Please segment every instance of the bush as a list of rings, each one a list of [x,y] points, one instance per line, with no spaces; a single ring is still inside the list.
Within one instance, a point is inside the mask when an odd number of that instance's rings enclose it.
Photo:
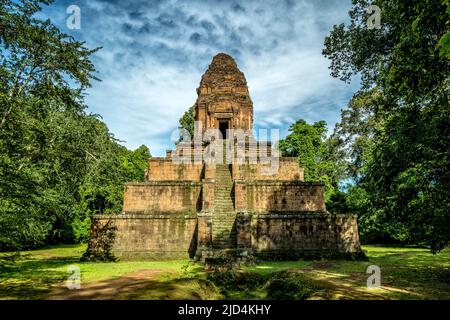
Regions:
[[[267,299],[276,300],[303,300],[307,298],[314,292],[313,287],[311,284],[302,274],[290,272],[281,272],[273,275],[266,284]]]
[[[303,300],[307,298],[317,290],[314,286],[303,274],[291,272],[281,272],[264,275],[260,275],[255,273],[248,273],[229,271],[231,272],[216,272],[208,274],[208,280],[220,289],[221,293],[227,295],[231,292],[246,292],[257,291],[263,289],[266,293],[266,298],[272,300]]]
[[[243,291],[248,290],[252,290],[265,283],[266,279],[265,277],[254,273],[243,273],[232,271],[226,272],[214,272],[208,275],[208,280],[214,283],[214,284],[222,289],[222,291],[227,290]]]

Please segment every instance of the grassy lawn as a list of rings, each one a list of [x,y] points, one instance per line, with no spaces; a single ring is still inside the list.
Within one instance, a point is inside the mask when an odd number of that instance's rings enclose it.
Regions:
[[[370,261],[335,261],[331,260],[263,262],[243,267],[240,272],[217,275],[204,273],[200,264],[193,264],[186,260],[168,261],[123,261],[106,263],[102,262],[80,262],[79,259],[85,249],[85,245],[68,245],[24,252],[17,260],[0,269],[0,299],[197,299],[263,299],[269,297],[285,297],[279,293],[291,290],[294,298],[303,299],[450,299],[450,248],[436,255],[431,254],[427,249],[391,247],[385,246],[364,246]],[[82,288],[78,290],[69,290],[64,286],[69,275],[66,268],[71,265],[80,266]],[[375,289],[366,287],[367,276],[366,270],[369,265],[378,265],[381,269],[381,287]]]

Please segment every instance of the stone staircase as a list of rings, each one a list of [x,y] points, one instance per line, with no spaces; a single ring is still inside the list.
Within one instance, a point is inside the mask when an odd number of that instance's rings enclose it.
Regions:
[[[236,216],[234,208],[234,196],[233,183],[231,173],[231,165],[224,162],[223,164],[216,164],[216,178],[214,196],[214,211],[212,219],[212,243],[214,249],[235,249],[237,244],[235,222]],[[224,150],[224,159],[226,155]]]

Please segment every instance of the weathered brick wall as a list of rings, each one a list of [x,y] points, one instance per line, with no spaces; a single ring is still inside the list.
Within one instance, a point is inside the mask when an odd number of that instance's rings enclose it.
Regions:
[[[91,239],[96,239],[100,238],[98,233],[101,232],[103,226],[110,222],[109,227],[114,229],[114,237],[111,239],[112,243],[112,253],[115,257],[123,259],[162,259],[185,258],[192,257],[195,253],[197,238],[197,229],[196,231],[197,220],[195,216],[173,215],[137,215],[126,214],[113,216],[99,215],[93,217],[91,231]],[[96,245],[96,241],[91,241],[89,246]],[[90,249],[95,251],[95,247]]]
[[[202,176],[203,164],[201,163],[196,163],[188,161],[185,163],[176,163],[173,159],[161,158],[151,158],[149,162],[146,178],[146,180],[151,181],[165,181],[169,180],[180,181],[200,181]]]
[[[250,218],[246,215],[240,214],[238,220],[238,241],[241,247],[251,248],[256,255],[265,258],[273,259],[284,258],[294,258],[304,256],[338,256],[344,254],[361,253],[357,223],[357,217],[354,215],[333,215],[321,213],[311,213],[309,214],[272,214],[254,215]]]
[[[254,164],[250,163],[243,164],[233,163],[233,178],[241,180],[286,180],[288,181],[293,180],[304,181],[304,169],[299,167],[298,158],[292,158],[280,157],[277,165],[273,163],[258,163]]]
[[[236,218],[237,248],[243,250],[250,250],[257,256],[264,259],[295,259],[301,257],[354,257],[361,253],[356,215],[333,215],[321,213],[273,214],[259,214],[239,213]],[[211,221],[213,212],[201,212],[198,216],[177,214],[168,215],[126,214],[113,216],[109,215],[97,215],[92,218],[91,237],[89,244],[89,250],[93,252],[102,250],[94,246],[106,246],[111,247],[111,253],[116,257],[123,259],[168,259],[193,257],[200,250],[207,250],[211,245],[212,225]],[[105,233],[113,236],[109,238],[112,243],[108,244],[103,235],[105,226],[113,232]]]
[[[214,208],[214,201],[215,181],[212,179],[205,179],[202,186],[202,210],[213,210]]]
[[[201,205],[201,182],[153,181],[155,182],[133,183],[126,184],[124,196],[124,202],[123,211],[126,213],[145,213],[149,214],[178,212],[184,214],[195,213]]]
[[[248,211],[254,213],[283,212],[326,212],[324,196],[324,185],[320,183],[308,183],[297,181],[263,181],[235,181],[235,193],[236,209],[240,211]]]
[[[212,216],[211,212],[202,212],[198,214],[198,225],[197,229],[198,233],[197,237],[198,241],[197,244],[197,248],[200,249],[208,247],[212,245]]]
[[[239,213],[236,217],[236,226],[237,248],[240,249],[252,248],[251,241],[251,224],[252,214],[244,213]]]

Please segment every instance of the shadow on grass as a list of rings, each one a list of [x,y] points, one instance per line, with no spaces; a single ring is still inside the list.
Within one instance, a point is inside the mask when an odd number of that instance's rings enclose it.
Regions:
[[[164,279],[159,278],[155,273],[153,278],[145,278],[141,279],[138,273],[132,276],[126,276],[115,279],[101,281],[84,286],[79,290],[70,290],[62,287],[55,291],[49,298],[53,300],[82,300],[89,299],[108,300],[112,299],[119,300],[195,300],[220,299],[221,296],[216,287],[208,281],[195,278],[185,278],[171,277]]]
[[[0,299],[42,299],[49,293],[53,284],[60,283],[66,279],[68,275],[66,270],[61,270],[64,266],[78,262],[78,258],[59,258],[55,257],[43,259],[27,258],[28,260],[21,259],[14,264],[7,267],[0,271]]]
[[[384,279],[382,284],[388,286],[407,291],[408,293],[397,290],[390,291],[387,295],[391,298],[396,299],[450,299],[450,269],[444,269],[436,267],[412,267],[390,266],[384,268]]]
[[[393,248],[385,248],[381,251],[377,248],[369,253],[369,262],[352,263],[346,262],[340,262],[323,269],[317,269],[314,264],[310,271],[314,278],[328,284],[337,298],[348,299],[433,299],[450,299],[450,252],[447,250],[437,255],[432,254],[424,250],[419,250],[391,247]],[[381,289],[367,289],[367,280],[369,276],[366,272],[368,265],[378,265],[381,270]]]

